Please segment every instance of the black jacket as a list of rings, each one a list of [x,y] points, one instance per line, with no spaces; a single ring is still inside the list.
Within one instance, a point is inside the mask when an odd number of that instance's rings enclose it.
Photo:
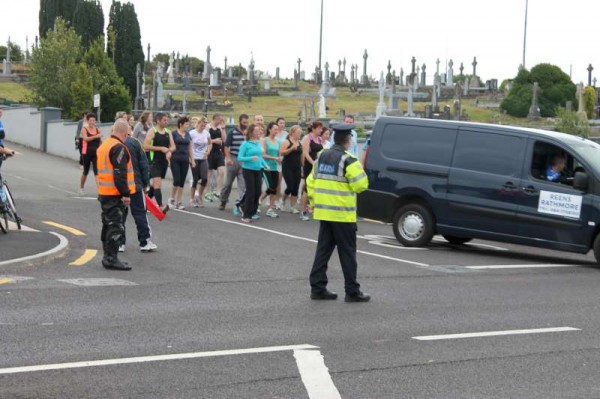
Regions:
[[[136,192],[142,192],[143,188],[149,185],[149,166],[147,157],[139,141],[133,137],[129,137],[125,140],[125,144],[129,150],[130,154],[131,154],[136,186]]]

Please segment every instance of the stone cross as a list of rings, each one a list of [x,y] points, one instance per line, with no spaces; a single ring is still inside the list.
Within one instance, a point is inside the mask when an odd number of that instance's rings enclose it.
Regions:
[[[9,63],[11,62],[11,53],[10,55],[11,47],[11,43],[10,36],[9,36],[7,44],[6,58],[6,62]]]
[[[413,56],[411,60],[412,66],[412,70],[411,74],[414,75],[415,73],[416,58]]]
[[[344,58],[342,63],[343,65],[343,71],[345,75],[346,72],[346,59]]]
[[[211,49],[210,45],[208,46],[206,51],[207,51],[206,63],[210,64],[210,57]]]
[[[401,66],[400,73],[400,77],[399,82],[400,86],[404,85],[404,71],[402,67]]]
[[[368,54],[366,48],[363,57],[364,60],[363,69],[362,84],[367,84],[368,82],[367,68],[367,64]]]
[[[147,63],[150,63],[150,52],[151,48],[150,43],[148,43],[147,50]],[[37,36],[36,38],[36,48],[37,46]]]
[[[388,60],[387,71],[386,80],[386,84],[391,84],[392,79],[391,68],[392,68],[391,64],[391,60]]]
[[[136,88],[135,109],[139,109],[143,108],[142,104],[141,104],[142,90],[141,84],[142,78],[141,66],[139,62],[136,66]]]
[[[539,120],[541,115],[540,116],[539,99],[539,86],[538,82],[534,82],[534,84],[532,90],[532,103],[530,107],[528,115],[528,119],[532,121]]]
[[[327,61],[325,64],[325,73],[324,80],[325,82],[329,82],[329,64]]]
[[[298,67],[297,66],[298,76],[300,76],[301,67],[301,63],[302,61],[299,57],[297,61]]]
[[[340,59],[338,62],[338,75],[341,75],[342,70],[341,68],[342,62]]]
[[[588,73],[588,86],[591,86],[592,84],[592,72],[594,68],[593,67],[590,63],[587,69]]]
[[[439,66],[440,62],[439,58],[437,58],[436,63],[436,74],[440,75],[439,74]]]
[[[426,86],[426,65],[425,62],[422,66],[421,71],[421,84],[422,86]]]
[[[225,56],[224,61],[224,69],[226,72],[227,68],[228,60],[227,56]]]
[[[379,86],[379,102],[376,108],[376,118],[378,118],[384,115],[385,115],[386,107],[384,100],[386,83],[384,79],[384,75],[383,70],[380,75]]]
[[[416,72],[414,78],[416,86],[414,87],[419,87],[420,69],[420,68],[418,65],[416,68]]]
[[[355,72],[354,65],[351,65],[351,76],[350,78],[351,84],[354,84],[355,76]]]
[[[464,66],[462,62],[461,61],[460,69],[459,67],[460,73],[460,75],[461,77],[465,75],[463,74],[464,68]]]
[[[476,59],[476,57],[474,57],[474,59],[472,63],[473,69],[473,77],[477,76],[476,72],[476,68],[478,63]]]
[[[278,67],[276,67],[276,73],[275,80],[280,80],[280,68]]]
[[[410,117],[414,117],[415,116],[413,108],[413,89],[412,85],[409,85],[408,89],[407,104],[407,112],[406,116]]]

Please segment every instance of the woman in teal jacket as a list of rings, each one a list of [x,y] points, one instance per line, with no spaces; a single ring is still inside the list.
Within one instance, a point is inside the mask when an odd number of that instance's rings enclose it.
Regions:
[[[257,213],[262,184],[262,168],[269,169],[263,158],[263,147],[260,141],[261,127],[252,123],[246,131],[246,140],[241,146],[238,155],[237,160],[242,163],[243,175],[246,186],[245,198],[243,205],[243,213],[242,222],[249,223],[252,221],[252,217]]]

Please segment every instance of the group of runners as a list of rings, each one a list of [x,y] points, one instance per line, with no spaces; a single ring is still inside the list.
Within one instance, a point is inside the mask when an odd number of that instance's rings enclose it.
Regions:
[[[301,220],[308,221],[310,211],[305,182],[320,151],[329,148],[333,142],[329,129],[320,122],[316,121],[309,125],[306,131],[298,124],[287,128],[285,119],[281,117],[267,123],[261,114],[254,115],[252,119],[246,114],[239,115],[237,126],[227,131],[224,116],[216,112],[210,120],[203,116],[189,118],[185,115],[177,119],[177,129],[169,130],[170,117],[165,113],[144,111],[137,120],[121,111],[115,118],[127,120],[131,128],[131,136],[139,140],[147,156],[150,167],[150,184],[148,195],[162,208],[185,209],[184,188],[187,182],[189,186],[189,207],[196,208],[203,207],[207,203],[217,203],[221,211],[226,209],[234,182],[237,183],[238,198],[233,202],[232,212],[247,224],[260,218],[261,207],[267,217],[278,218],[280,212],[290,212],[299,216]],[[80,122],[76,142],[81,155],[80,161],[83,170],[80,180],[80,194],[84,194],[84,187],[90,170],[97,174],[96,151],[104,137],[96,125],[96,116],[88,112]],[[173,181],[172,187],[167,203],[163,202],[162,183],[170,169]],[[356,135],[353,131],[353,145],[349,151],[356,151]],[[347,114],[344,122],[353,123],[355,118]]]

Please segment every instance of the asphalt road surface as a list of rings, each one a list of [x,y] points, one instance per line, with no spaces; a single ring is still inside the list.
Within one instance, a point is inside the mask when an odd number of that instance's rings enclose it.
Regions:
[[[372,297],[370,304],[343,303],[343,278],[336,255],[331,262],[329,288],[342,294],[338,301],[310,301],[308,280],[318,229],[317,221],[303,222],[290,213],[244,226],[230,211],[219,211],[214,203],[200,209],[170,212],[164,222],[151,221],[157,253],[139,253],[133,223],[128,224],[128,247],[123,257],[134,267],[131,272],[108,271],[101,267],[100,239],[100,211],[91,177],[84,198],[77,196],[79,169],[74,163],[18,147],[21,155],[3,164],[2,173],[9,181],[25,226],[43,231],[59,233],[69,240],[68,253],[61,258],[37,265],[15,264],[0,267],[0,398],[314,398],[600,398],[600,271],[592,257],[491,242],[476,241],[464,246],[451,246],[440,237],[427,249],[409,249],[398,246],[388,225],[359,221],[359,283]],[[21,252],[22,246],[35,245],[24,238],[5,246],[0,235],[0,251]]]

